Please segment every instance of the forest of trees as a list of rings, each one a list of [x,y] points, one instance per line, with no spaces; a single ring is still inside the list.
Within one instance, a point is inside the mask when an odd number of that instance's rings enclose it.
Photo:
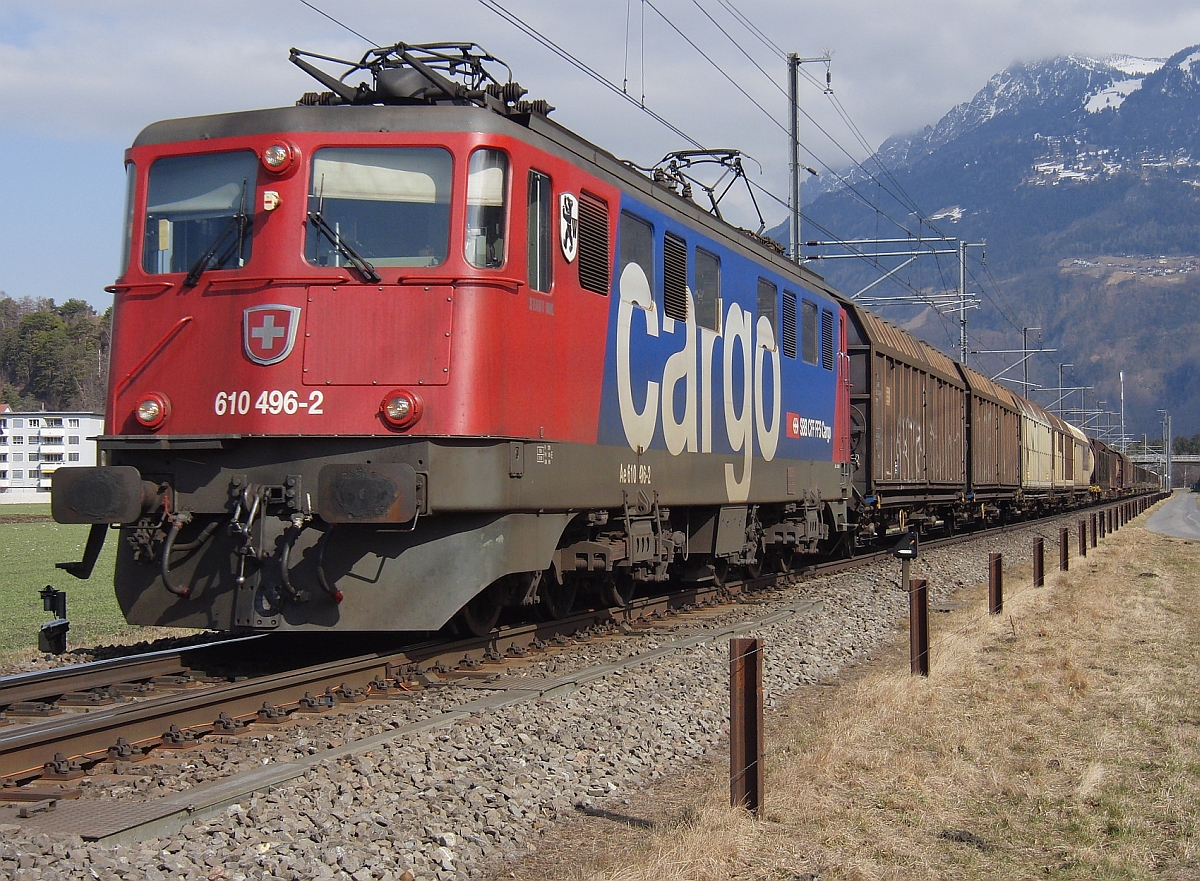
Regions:
[[[0,292],[0,401],[15,410],[80,410],[100,412],[104,409],[110,334],[111,308],[100,315],[85,301],[72,298],[57,306],[53,299],[11,298]]]
[[[1172,444],[1173,453],[1181,455],[1191,455],[1200,454],[1200,432],[1192,437],[1180,436],[1174,438]]]

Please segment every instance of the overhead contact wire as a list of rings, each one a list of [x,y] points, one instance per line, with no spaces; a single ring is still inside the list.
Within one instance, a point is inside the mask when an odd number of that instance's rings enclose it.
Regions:
[[[495,13],[547,49],[595,81],[646,113],[670,131],[697,149],[705,149],[701,143],[652,109],[626,93],[618,86],[526,23],[495,0],[477,0],[482,6]]]

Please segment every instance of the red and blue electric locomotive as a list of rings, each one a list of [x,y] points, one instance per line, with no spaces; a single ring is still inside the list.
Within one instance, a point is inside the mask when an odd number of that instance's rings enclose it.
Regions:
[[[435,630],[452,620],[471,633],[490,631],[504,607],[535,607],[547,616],[564,616],[582,594],[607,603],[626,604],[644,581],[724,579],[730,571],[789,565],[795,553],[824,551],[849,534],[852,497],[847,313],[834,293],[816,276],[546,118],[551,108],[490,75],[494,60],[469,43],[373,49],[342,78],[331,77],[294,49],[291,59],[326,85],[293,107],[164,121],[145,128],[127,154],[128,194],[122,270],[116,285],[109,395],[100,467],[57,470],[51,496],[57,520],[94,524],[83,561],[67,568],[87,576],[110,528],[119,532],[116,593],[129,622],[218,629]],[[357,70],[371,75],[361,86],[345,82]]]

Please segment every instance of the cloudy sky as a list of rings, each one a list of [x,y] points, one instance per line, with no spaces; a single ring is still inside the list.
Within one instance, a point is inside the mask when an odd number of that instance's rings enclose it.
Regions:
[[[786,191],[784,63],[730,14],[731,6],[763,30],[777,47],[809,57],[831,52],[835,94],[872,149],[890,135],[918,130],[974,94],[992,74],[1012,64],[1064,54],[1167,56],[1200,40],[1200,3],[1159,0],[961,0],[957,2],[755,0],[502,0],[505,7],[637,98],[707,146],[739,147],[762,163],[761,183],[782,196]],[[189,3],[136,0],[40,0],[38,4],[0,1],[0,174],[4,195],[0,217],[0,290],[13,297],[81,297],[104,309],[112,299],[101,289],[115,279],[123,197],[122,152],[144,126],[158,119],[289,104],[316,84],[286,61],[290,46],[342,57],[359,57],[368,44],[297,0],[208,0]],[[617,154],[645,165],[686,144],[627,102],[591,81],[475,0],[311,0],[314,4],[376,43],[473,40],[507,62],[522,85],[558,108],[552,117]],[[801,126],[811,165],[845,166],[846,150],[861,159],[866,152],[817,86],[804,85],[800,102],[837,142],[828,141],[807,119]],[[759,109],[667,23],[668,19],[768,112]],[[763,210],[770,225],[784,218],[784,209],[766,202]],[[823,80],[820,65],[805,65],[808,72]]]

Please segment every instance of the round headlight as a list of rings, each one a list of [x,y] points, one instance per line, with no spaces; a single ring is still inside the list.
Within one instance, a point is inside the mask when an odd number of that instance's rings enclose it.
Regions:
[[[292,163],[293,154],[288,145],[281,143],[276,143],[267,147],[262,153],[262,163],[271,172],[280,173],[286,170]]]
[[[398,423],[403,422],[408,419],[412,409],[412,403],[405,397],[395,397],[388,400],[385,406],[387,411],[387,416],[390,421]]]
[[[135,417],[139,423],[147,428],[156,429],[164,423],[169,413],[169,403],[166,397],[158,393],[151,393],[142,398],[135,411]]]
[[[413,425],[420,419],[422,412],[422,403],[420,397],[408,390],[399,389],[391,391],[380,404],[380,413],[387,424],[395,428],[406,429]]]

